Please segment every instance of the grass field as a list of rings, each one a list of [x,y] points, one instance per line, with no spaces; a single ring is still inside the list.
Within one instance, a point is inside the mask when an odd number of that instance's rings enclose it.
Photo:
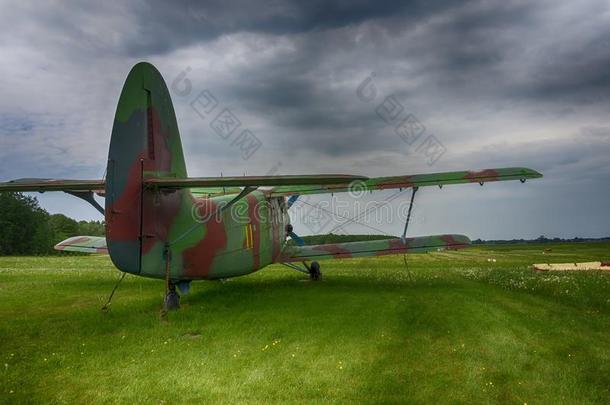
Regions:
[[[475,247],[462,251],[409,256],[407,273],[402,256],[322,262],[323,282],[309,282],[299,273],[277,265],[253,275],[226,281],[193,283],[192,293],[182,298],[183,308],[162,322],[159,316],[164,283],[128,275],[116,294],[109,314],[99,310],[119,276],[107,257],[0,257],[0,398],[1,402],[136,403],[237,402],[257,403],[332,402],[360,402],[568,404],[610,403],[610,273],[534,274],[528,265],[539,262],[610,260],[610,243]],[[552,252],[542,253],[550,245]]]

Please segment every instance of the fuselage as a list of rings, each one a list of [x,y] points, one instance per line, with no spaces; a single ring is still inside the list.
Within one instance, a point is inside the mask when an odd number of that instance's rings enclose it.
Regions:
[[[284,197],[267,197],[263,191],[253,191],[225,209],[221,209],[235,198],[238,194],[229,194],[205,198],[195,197],[189,190],[183,190],[181,201],[175,212],[169,234],[162,237],[169,242],[171,250],[171,279],[178,280],[217,279],[239,276],[254,272],[272,263],[279,257],[286,242],[286,227],[290,222]],[[162,266],[158,265],[161,255],[158,243],[147,244],[144,238],[142,256],[142,264],[139,275],[157,278],[166,277]],[[149,215],[144,214],[145,223],[155,224],[162,223],[158,219],[164,215],[160,209]],[[144,235],[156,235],[152,240],[160,240],[156,227],[144,231]],[[171,207],[171,203],[161,204]],[[159,198],[169,200],[168,196]]]
[[[199,210],[193,218],[207,228],[207,233],[201,241],[203,258],[194,253],[192,267],[187,267],[187,275],[197,278],[213,279],[238,276],[251,273],[272,263],[279,257],[286,240],[286,227],[289,222],[289,218],[284,197],[267,198],[263,191],[254,191],[238,201],[219,215],[209,215],[218,212],[218,207],[228,203],[235,198],[237,194],[229,194],[205,199],[197,198],[195,203]]]

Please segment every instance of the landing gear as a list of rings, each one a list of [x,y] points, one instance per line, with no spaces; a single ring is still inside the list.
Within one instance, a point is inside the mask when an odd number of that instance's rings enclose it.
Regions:
[[[164,303],[164,307],[165,311],[176,310],[180,308],[180,296],[176,290],[176,287],[173,283],[169,283],[168,291],[165,298]]]
[[[176,285],[171,281],[170,276],[170,268],[171,252],[168,244],[166,244],[163,255],[165,260],[165,287],[166,295],[164,300],[164,304],[162,312],[162,317],[165,318],[168,311],[172,310],[176,310],[180,308],[180,296],[176,290]]]
[[[318,262],[314,261],[309,265],[308,269],[311,281],[318,281],[320,280],[322,275],[321,276],[320,266]]]
[[[308,265],[306,261],[302,261],[302,267],[291,263],[280,263],[286,266],[299,272],[307,274],[310,276],[310,280],[315,281],[319,281],[322,277],[319,263],[316,261],[310,262],[312,263]]]

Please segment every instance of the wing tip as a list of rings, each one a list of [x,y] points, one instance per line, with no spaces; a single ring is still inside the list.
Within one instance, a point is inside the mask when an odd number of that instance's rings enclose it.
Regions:
[[[519,168],[525,176],[528,176],[525,178],[531,178],[529,179],[536,178],[542,178],[543,176],[543,174],[533,169],[525,167],[521,167],[523,168]]]

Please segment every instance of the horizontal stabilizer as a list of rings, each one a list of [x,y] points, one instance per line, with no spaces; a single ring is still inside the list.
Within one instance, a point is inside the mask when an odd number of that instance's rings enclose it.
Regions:
[[[457,249],[466,247],[470,245],[470,239],[463,235],[434,235],[420,237],[406,238],[405,243],[400,239],[393,239],[365,241],[304,246],[287,246],[281,255],[277,262],[294,262],[306,260],[315,260],[358,257],[377,256],[406,253],[422,253],[450,249]]]
[[[67,251],[87,253],[93,253],[108,254],[106,239],[105,237],[89,236],[76,236],[67,239],[55,245],[54,249],[60,251]]]

